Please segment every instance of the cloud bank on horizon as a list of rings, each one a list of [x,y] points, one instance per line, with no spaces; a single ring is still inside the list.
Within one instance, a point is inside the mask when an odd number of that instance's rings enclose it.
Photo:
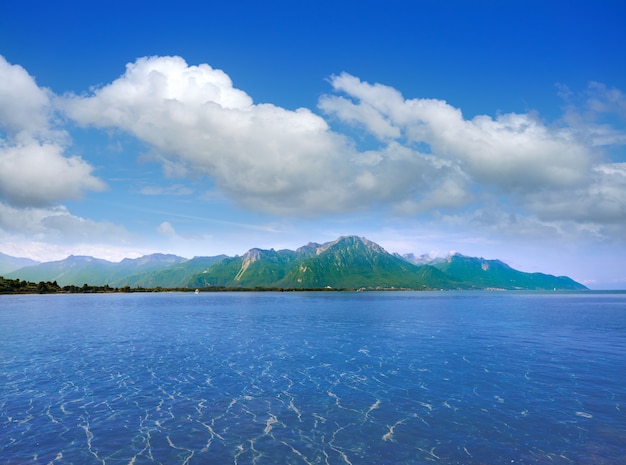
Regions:
[[[208,64],[190,65],[180,56],[146,56],[128,64],[121,77],[83,93],[55,94],[53,90],[40,87],[26,69],[0,56],[0,228],[9,234],[26,234],[45,242],[59,237],[96,241],[130,236],[123,225],[76,217],[63,203],[110,188],[108,179],[99,178],[94,165],[72,152],[72,125],[128,134],[149,148],[150,160],[161,164],[165,175],[176,180],[176,191],[188,192],[180,180],[204,178],[206,191],[213,191],[245,209],[279,217],[314,218],[376,209],[392,215],[431,218],[450,224],[471,224],[510,235],[583,237],[595,240],[624,241],[626,237],[626,163],[613,160],[605,153],[626,143],[626,132],[607,122],[607,115],[621,121],[626,117],[626,95],[601,83],[590,83],[581,100],[563,85],[559,90],[565,100],[563,118],[549,123],[533,112],[464,117],[462,110],[438,99],[404,97],[399,90],[381,83],[369,83],[345,72],[328,78],[332,92],[320,96],[317,109],[301,108],[291,110],[269,103],[256,103],[244,90],[236,88],[227,73]],[[170,237],[176,234],[170,223],[160,224]],[[146,195],[159,195],[159,191],[146,188]]]

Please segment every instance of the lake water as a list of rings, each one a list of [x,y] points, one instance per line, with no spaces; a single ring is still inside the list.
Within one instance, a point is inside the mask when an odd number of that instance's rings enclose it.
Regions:
[[[626,294],[534,294],[503,292],[386,293],[186,293],[0,296],[0,464],[399,464],[626,464]]]

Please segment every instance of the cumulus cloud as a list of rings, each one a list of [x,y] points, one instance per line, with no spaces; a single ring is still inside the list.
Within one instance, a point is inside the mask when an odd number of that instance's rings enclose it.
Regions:
[[[51,130],[50,125],[50,119],[52,112],[50,98],[52,94],[45,89],[39,88],[34,80],[22,66],[9,64],[4,57],[0,55],[0,128],[8,133],[17,143],[28,142],[34,138],[59,138],[60,132]]]
[[[349,115],[347,122],[358,122],[376,136],[401,135],[410,143],[424,143],[429,145],[433,154],[440,158],[449,160],[457,164],[477,182],[496,186],[504,191],[534,189],[538,187],[567,187],[585,182],[590,164],[590,155],[587,147],[582,144],[567,129],[550,129],[528,114],[504,114],[494,118],[482,114],[470,120],[463,119],[462,111],[441,100],[429,99],[406,99],[395,89],[379,84],[370,84],[345,73],[330,79],[334,90],[346,94],[348,98],[340,96],[326,96],[319,102],[322,109],[342,119]]]
[[[573,120],[574,110],[568,111],[569,125],[548,127],[531,114],[504,114],[494,117],[479,115],[467,121],[460,110],[443,101],[430,99],[406,99],[395,89],[379,84],[370,84],[348,74],[342,74],[330,80],[334,90],[345,95],[324,96],[320,102],[321,109],[345,122],[360,125],[387,144],[390,138],[405,140],[405,144],[427,144],[431,149],[432,156],[449,163],[448,175],[421,199],[422,208],[411,198],[400,205],[408,212],[431,208],[429,198],[449,199],[451,207],[461,207],[469,192],[475,193],[474,199],[481,201],[486,197],[532,215],[552,229],[557,221],[589,223],[583,230],[600,235],[614,235],[615,231],[608,225],[626,222],[626,173],[623,163],[597,163],[593,146],[625,143],[624,132],[605,124],[595,124],[602,114],[612,114],[623,119],[626,100],[621,92],[593,82],[587,94],[587,117]],[[500,217],[493,221],[500,224]]]
[[[278,214],[315,215],[349,212],[378,205],[390,206],[393,212],[408,215],[467,209],[478,212],[490,204],[518,210],[544,224],[560,221],[586,223],[589,231],[595,223],[624,221],[626,190],[623,167],[615,163],[598,164],[594,146],[621,143],[622,132],[591,118],[574,120],[574,111],[559,125],[548,125],[532,113],[513,113],[465,118],[461,110],[442,100],[421,98],[406,99],[397,89],[380,84],[371,84],[345,73],[329,78],[334,93],[320,97],[319,107],[325,118],[304,107],[293,111],[265,103],[256,103],[242,90],[235,88],[227,74],[208,65],[190,66],[180,57],[145,57],[127,65],[125,73],[116,80],[84,95],[65,95],[62,104],[67,116],[86,126],[121,129],[150,145],[167,174],[179,176],[206,175],[219,190],[246,208]],[[623,93],[599,84],[592,84],[587,105],[589,112],[623,114]],[[325,117],[357,127],[379,142],[370,150],[358,150],[355,141],[331,128]]]
[[[0,146],[0,198],[16,206],[24,207],[53,205],[62,200],[79,198],[85,190],[101,190],[105,187],[103,182],[91,175],[92,167],[79,157],[65,157],[61,146],[49,143],[33,142],[27,145]]]
[[[101,190],[105,187],[103,182],[91,174],[93,169],[89,164],[79,157],[69,157],[65,155],[66,147],[69,138],[65,131],[57,128],[54,123],[54,113],[53,96],[50,91],[38,87],[34,79],[20,65],[11,65],[0,55],[0,200],[19,207],[37,207],[54,205],[63,200],[78,198],[86,190]]]
[[[337,213],[379,202],[392,202],[420,189],[415,179],[422,178],[427,170],[436,178],[438,169],[422,154],[404,147],[390,146],[376,153],[358,153],[350,139],[331,130],[323,118],[304,108],[292,111],[269,104],[255,104],[245,92],[235,88],[226,74],[207,65],[189,66],[181,57],[150,57],[128,64],[123,76],[88,95],[67,97],[65,107],[67,114],[81,124],[109,128],[119,128],[132,134],[156,149],[166,168],[176,166],[176,173],[201,173],[212,177],[218,187],[246,207],[275,213],[306,214]]]

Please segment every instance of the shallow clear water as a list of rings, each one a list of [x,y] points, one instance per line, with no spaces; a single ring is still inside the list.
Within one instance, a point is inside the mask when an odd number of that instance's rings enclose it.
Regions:
[[[422,464],[626,464],[626,294],[422,293],[383,293],[208,293],[0,296],[0,464],[98,463],[107,464]]]

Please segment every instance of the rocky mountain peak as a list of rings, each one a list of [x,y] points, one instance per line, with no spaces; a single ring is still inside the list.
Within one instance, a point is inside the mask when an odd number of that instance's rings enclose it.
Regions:
[[[379,245],[371,241],[364,237],[354,236],[342,236],[335,240],[324,244],[317,248],[317,255],[334,248],[340,249],[358,247],[362,247],[367,250],[379,253],[387,254],[387,252]]]
[[[273,249],[269,251],[257,248],[254,248],[249,250],[243,255],[241,268],[237,274],[234,279],[237,281],[240,281],[242,276],[246,272],[250,265],[260,260],[270,253],[275,251]]]

